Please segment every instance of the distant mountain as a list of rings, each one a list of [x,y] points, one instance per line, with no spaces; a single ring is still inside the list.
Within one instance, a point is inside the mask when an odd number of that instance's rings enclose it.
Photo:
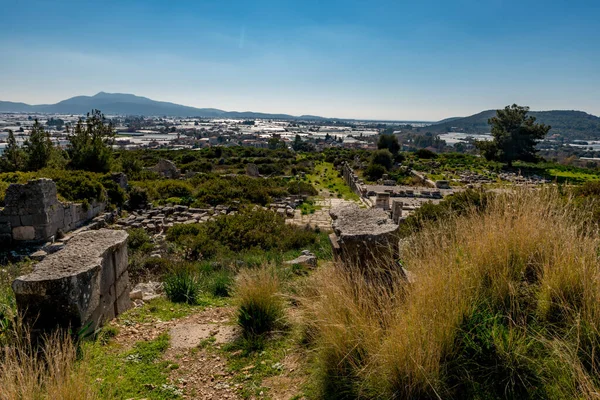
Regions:
[[[548,135],[553,135],[557,134],[569,140],[581,139],[596,140],[600,139],[600,118],[596,116],[580,111],[558,110],[552,111],[532,111],[528,114],[537,118],[536,122],[543,123],[552,127]],[[490,127],[487,120],[496,114],[496,110],[487,110],[471,116],[462,118],[450,118],[426,127],[426,130],[433,133],[439,133],[452,131],[477,134],[490,132]]]
[[[296,117],[291,115],[262,113],[248,111],[242,112],[233,112],[210,108],[196,108],[168,102],[155,101],[148,98],[129,94],[99,92],[93,96],[76,96],[54,104],[34,105],[4,101],[0,101],[0,112],[12,112],[62,114],[84,114],[94,109],[99,109],[105,114],[157,116],[190,117],[225,118],[242,118],[287,119],[321,119],[321,117],[309,116]]]

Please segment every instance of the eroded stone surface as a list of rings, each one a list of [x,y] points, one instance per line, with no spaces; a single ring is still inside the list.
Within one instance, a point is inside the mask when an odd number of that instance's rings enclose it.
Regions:
[[[375,208],[364,209],[352,204],[335,207],[330,212],[333,222],[334,235],[330,236],[334,250],[335,256],[348,266],[363,268],[380,268],[393,265],[398,255],[399,242],[397,234],[399,228],[384,210]]]
[[[18,309],[24,316],[24,321],[37,330],[52,329],[59,326],[76,330],[90,323],[90,328],[94,329],[130,307],[129,292],[129,283],[127,271],[127,233],[123,231],[101,229],[96,231],[88,231],[78,234],[69,241],[63,249],[47,256],[38,264],[30,274],[18,277],[13,283],[12,287],[16,297]]]

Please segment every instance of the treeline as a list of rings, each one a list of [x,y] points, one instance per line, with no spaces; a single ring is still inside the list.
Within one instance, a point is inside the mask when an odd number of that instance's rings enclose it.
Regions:
[[[73,129],[68,134],[69,143],[65,151],[54,145],[49,134],[36,119],[29,136],[22,147],[18,146],[14,133],[10,130],[6,149],[0,158],[0,172],[37,171],[47,167],[60,168],[98,172],[106,172],[110,171],[113,158],[112,146],[115,134],[113,127],[99,110],[93,110],[85,120],[80,119]]]

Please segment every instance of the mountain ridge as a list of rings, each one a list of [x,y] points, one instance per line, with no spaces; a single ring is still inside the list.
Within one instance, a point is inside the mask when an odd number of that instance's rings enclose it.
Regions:
[[[280,113],[267,113],[248,111],[227,111],[214,108],[199,108],[168,102],[153,100],[146,97],[123,93],[109,93],[101,91],[92,96],[75,96],[58,102],[54,104],[46,104],[32,105],[20,102],[0,101],[0,112],[23,112],[57,114],[84,114],[94,109],[98,109],[107,114],[132,115],[187,117],[230,118],[255,118],[278,119],[326,119],[318,116],[296,116]]]

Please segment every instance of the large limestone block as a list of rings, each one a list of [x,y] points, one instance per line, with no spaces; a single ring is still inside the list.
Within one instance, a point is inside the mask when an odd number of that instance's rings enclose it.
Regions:
[[[91,322],[92,330],[114,316],[117,309],[116,283],[117,269],[124,270],[122,266],[116,267],[115,261],[127,263],[126,252],[127,233],[122,231],[103,229],[95,231],[87,231],[77,235],[69,241],[62,250],[49,255],[36,265],[32,273],[17,278],[13,283],[12,287],[15,294],[19,311],[23,313],[25,322],[32,326],[34,331],[52,329],[59,326],[76,330]],[[125,257],[114,257],[115,253],[124,251]]]
[[[380,209],[375,208],[367,209],[361,209],[356,204],[336,206],[330,212],[335,237],[331,238],[334,248],[339,248],[337,255],[344,264],[361,268],[381,268],[387,265],[392,265],[398,256],[399,248],[399,241],[398,234],[399,226],[390,219],[388,213]]]

